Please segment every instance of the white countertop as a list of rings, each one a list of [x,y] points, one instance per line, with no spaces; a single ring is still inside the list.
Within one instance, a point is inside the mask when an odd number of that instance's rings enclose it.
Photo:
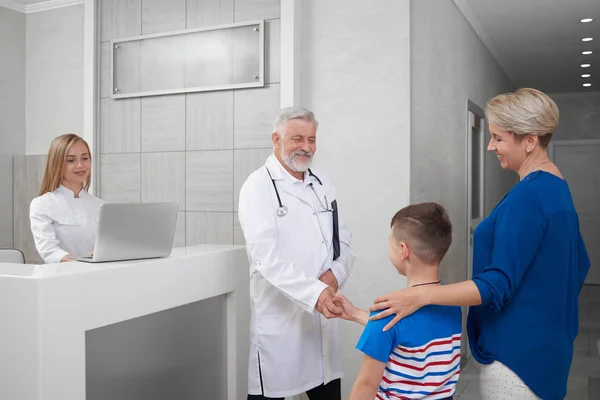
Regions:
[[[247,359],[249,344],[249,270],[245,246],[217,245],[199,245],[174,249],[170,257],[153,259],[102,263],[69,262],[56,264],[36,265],[0,263],[0,355],[0,399],[40,400],[44,399],[80,400],[85,398],[85,332],[90,330],[222,295],[226,295],[227,311],[226,321],[228,392],[228,400],[244,398],[247,390]]]
[[[147,264],[169,264],[176,259],[184,259],[194,256],[211,254],[224,252],[237,249],[245,249],[245,246],[225,245],[197,245],[185,247],[174,248],[170,257],[139,260],[130,260],[113,262],[97,263],[90,263],[74,261],[68,262],[49,264],[26,264],[0,263],[0,279],[5,278],[31,278],[36,279],[56,277],[92,272],[105,271],[111,269],[118,269]]]

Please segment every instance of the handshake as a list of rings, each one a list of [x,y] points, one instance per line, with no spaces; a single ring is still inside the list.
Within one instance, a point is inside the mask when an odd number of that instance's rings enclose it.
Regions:
[[[337,293],[338,286],[337,281],[330,269],[319,278],[320,280],[328,285],[321,293],[318,299],[315,307],[318,312],[328,319],[335,318],[339,318],[351,321],[354,320],[356,309],[344,296]]]

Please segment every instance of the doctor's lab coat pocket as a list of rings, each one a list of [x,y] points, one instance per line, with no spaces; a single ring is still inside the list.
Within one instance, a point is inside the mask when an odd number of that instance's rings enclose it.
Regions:
[[[255,302],[255,311],[256,315],[262,318],[272,318],[289,319],[293,317],[299,308],[294,301],[287,297],[277,288],[270,283],[263,277],[259,277],[251,279],[250,294]]]
[[[330,210],[326,212],[321,212],[317,213],[318,218],[318,222],[322,230],[323,234],[326,239],[328,243],[331,243],[333,236],[333,214]]]

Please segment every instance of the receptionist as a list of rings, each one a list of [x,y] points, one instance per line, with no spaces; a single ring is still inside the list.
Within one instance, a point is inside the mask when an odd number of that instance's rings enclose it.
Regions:
[[[92,156],[87,142],[75,134],[63,134],[55,139],[51,143],[39,195],[30,204],[30,224],[37,251],[47,264],[68,261],[75,257],[89,256],[93,252],[100,206],[104,202],[88,192],[91,182]]]

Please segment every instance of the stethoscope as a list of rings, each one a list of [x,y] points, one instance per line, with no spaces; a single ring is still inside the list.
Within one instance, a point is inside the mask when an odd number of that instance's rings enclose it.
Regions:
[[[277,198],[279,206],[276,212],[277,217],[281,217],[287,215],[288,211],[287,206],[283,205],[282,201],[275,182],[268,168],[265,167],[268,173],[273,185]],[[326,211],[333,211],[327,207],[327,199],[325,196],[325,205],[320,199],[311,183],[310,186],[318,200],[322,208]],[[321,180],[308,168],[309,175],[317,180],[320,185],[323,186]]]

